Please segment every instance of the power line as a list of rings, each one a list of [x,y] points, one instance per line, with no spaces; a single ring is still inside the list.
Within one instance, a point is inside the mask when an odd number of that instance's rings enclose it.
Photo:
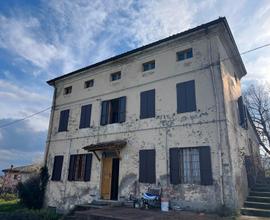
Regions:
[[[42,110],[38,112],[32,114],[20,119],[12,121],[12,122],[1,125],[0,124],[0,128],[3,128],[11,125],[25,120],[29,118],[34,117],[34,116],[42,113],[52,108],[50,107],[47,108]]]
[[[15,120],[9,123],[8,123],[1,125],[0,124],[0,128],[3,128],[11,125],[25,120],[35,116],[36,115],[40,114],[52,108],[51,107],[51,106],[47,108],[40,111],[27,116],[21,119]],[[240,57],[242,55],[244,55],[248,53],[253,52],[260,49],[270,46],[270,43],[266,44],[265,44],[261,46],[248,50],[240,53]],[[236,55],[234,56],[228,57],[221,60],[222,61],[224,61],[232,58],[236,56],[238,55]],[[195,70],[192,71],[196,71],[196,68]],[[201,70],[199,69],[197,69],[197,70]]]

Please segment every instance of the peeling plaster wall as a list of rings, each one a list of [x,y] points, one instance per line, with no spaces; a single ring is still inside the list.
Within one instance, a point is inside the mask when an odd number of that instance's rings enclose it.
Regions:
[[[78,204],[87,203],[100,197],[101,163],[93,155],[91,181],[87,182],[73,182],[67,181],[69,158],[70,154],[86,153],[81,147],[99,142],[121,139],[127,139],[127,146],[121,150],[121,155],[119,175],[119,199],[128,198],[130,194],[139,195],[152,185],[138,183],[139,169],[139,149],[156,149],[156,184],[167,190],[172,205],[177,205],[185,209],[214,211],[224,203],[227,207],[235,208],[235,202],[234,193],[236,180],[231,178],[238,176],[238,168],[234,170],[230,154],[239,152],[235,151],[229,151],[228,146],[232,130],[228,128],[224,105],[229,105],[227,101],[227,90],[224,90],[226,97],[226,103],[224,104],[223,84],[222,80],[226,74],[222,72],[222,79],[219,65],[209,65],[209,63],[219,61],[219,28],[214,26],[211,30],[203,31],[143,51],[128,57],[78,74],[56,82],[56,93],[54,114],[52,114],[52,120],[47,147],[48,152],[47,163],[50,174],[52,171],[54,155],[64,155],[64,159],[61,180],[57,182],[49,181],[46,196],[47,205],[67,210]],[[168,163],[169,147],[194,147],[196,146],[210,146],[211,154],[212,168],[214,183],[210,186],[193,185],[189,184],[173,185],[169,183]],[[101,101],[115,98],[127,95],[126,122],[119,124],[112,124],[99,127],[100,119]],[[176,83],[195,79],[197,111],[188,113],[177,114],[176,91]],[[155,88],[156,94],[156,118],[140,120],[140,92]],[[79,129],[80,107],[86,104],[92,104],[91,128]],[[58,133],[58,127],[60,110],[70,109],[70,118],[67,132]],[[176,52],[193,47],[193,58],[180,62],[176,62]],[[142,72],[142,63],[155,59],[156,65],[155,70]],[[114,82],[110,82],[110,74],[117,71],[123,72],[121,80]],[[84,89],[84,81],[95,79],[94,88]],[[68,86],[72,86],[72,93],[68,95],[63,95],[63,89]]]

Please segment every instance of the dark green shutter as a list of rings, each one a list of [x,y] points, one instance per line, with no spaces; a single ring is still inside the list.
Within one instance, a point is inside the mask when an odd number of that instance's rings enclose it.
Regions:
[[[76,155],[70,155],[70,159],[69,168],[68,180],[71,181],[75,180],[75,170],[76,166],[75,168],[76,164]]]
[[[81,113],[80,124],[79,128],[85,128],[90,127],[91,115],[91,109],[92,105],[84,105],[86,106],[82,106],[81,109]]]
[[[142,119],[147,118],[147,93],[145,92],[141,92],[140,95],[140,118]]]
[[[69,110],[64,110],[60,112],[59,128],[58,129],[59,132],[63,131],[67,131],[68,126],[69,114]]]
[[[85,168],[84,181],[90,181],[91,175],[92,159],[92,154],[86,154],[85,157],[86,155]]]
[[[105,125],[108,124],[108,120],[109,108],[109,101],[102,101],[101,112],[101,119],[100,123],[101,125]]]
[[[119,107],[118,118],[118,122],[120,123],[125,122],[126,116],[126,97],[124,96],[125,97],[120,97],[119,100]]]
[[[146,183],[154,183],[156,182],[156,178],[155,159],[155,150],[140,150],[139,155],[139,182]]]
[[[140,97],[140,117],[141,119],[155,117],[155,89],[152,90],[141,92]]]
[[[60,181],[61,179],[62,168],[63,162],[63,156],[55,156],[54,159],[54,163],[52,176],[51,180],[56,181]]]
[[[239,118],[239,122],[240,126],[241,126],[246,129],[248,128],[247,115],[247,110],[245,104],[244,106],[244,102],[242,96],[240,96],[237,101],[238,102]]]
[[[177,112],[180,113],[196,111],[196,99],[195,82],[196,81],[192,80],[190,81],[189,81],[177,84]]]
[[[182,161],[180,161],[180,149],[178,148],[170,148],[169,153],[170,151],[170,180],[171,184],[179,184],[181,183],[181,179],[180,164]]]
[[[154,89],[149,91],[148,92],[148,115],[149,119],[151,117],[155,117],[155,91]]]
[[[200,169],[201,185],[212,185],[213,183],[212,173],[211,158],[211,154],[209,145],[204,147],[200,147],[199,149],[200,159]]]

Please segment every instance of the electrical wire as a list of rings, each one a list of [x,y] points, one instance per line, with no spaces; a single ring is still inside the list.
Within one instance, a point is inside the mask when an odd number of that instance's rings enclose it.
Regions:
[[[51,105],[50,107],[44,109],[38,112],[32,114],[20,119],[12,121],[12,122],[1,125],[0,124],[0,129],[14,124],[25,120],[35,116],[44,112],[50,109],[51,109]],[[260,49],[270,46],[270,43],[266,44],[265,44],[261,46],[248,50],[240,53],[240,56],[243,55],[247,54],[251,52],[253,52]],[[228,57],[221,60],[222,61],[224,61],[232,58],[239,55],[235,55],[235,56]],[[197,69],[193,70],[196,71],[196,70]]]

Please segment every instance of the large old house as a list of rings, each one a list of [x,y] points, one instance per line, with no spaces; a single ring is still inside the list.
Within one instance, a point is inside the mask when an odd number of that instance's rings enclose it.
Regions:
[[[259,163],[259,140],[246,110],[241,95],[241,78],[246,75],[246,71],[228,24],[225,18],[220,18],[211,22],[86,67],[48,81],[48,84],[54,87],[53,107],[51,113],[46,152],[46,161],[51,177],[47,190],[47,205],[67,210],[78,204],[88,203],[95,199],[114,200],[126,200],[132,195],[138,197],[150,187],[160,187],[170,202],[171,207],[177,206],[185,209],[214,211],[224,206],[234,210],[241,207],[248,193],[248,179],[253,179],[245,165],[245,158]]]

